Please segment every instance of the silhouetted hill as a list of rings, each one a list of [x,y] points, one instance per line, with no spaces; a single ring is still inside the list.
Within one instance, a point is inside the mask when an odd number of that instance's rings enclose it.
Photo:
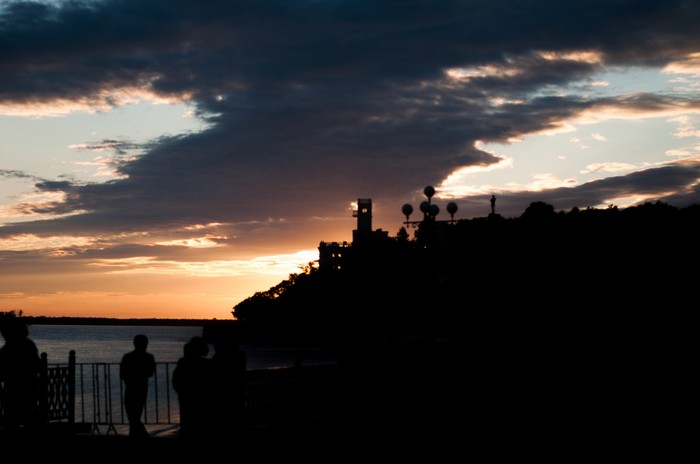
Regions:
[[[694,306],[696,299],[700,207],[680,209],[658,203],[623,209],[555,211],[549,204],[533,203],[520,217],[508,219],[495,215],[452,223],[424,221],[411,241],[400,231],[396,237],[353,245],[343,266],[307,270],[236,305],[235,314],[245,326],[270,335],[334,334],[339,342],[340,362],[347,370],[351,389],[371,383],[371,395],[364,399],[383,407],[399,404],[413,430],[430,431],[433,416],[465,426],[465,436],[494,440],[494,446],[511,446],[516,438],[526,443],[632,443],[644,448],[644,441],[688,436],[681,427],[669,428],[690,404],[691,368],[694,362]]]
[[[295,275],[266,292],[257,293],[234,307],[235,317],[251,326],[261,326],[270,331],[299,332],[410,334],[480,335],[485,331],[549,326],[555,321],[579,327],[604,322],[610,326],[629,322],[651,312],[681,308],[694,293],[695,274],[689,271],[700,256],[695,240],[700,230],[700,208],[696,205],[681,209],[659,202],[623,209],[574,209],[567,213],[554,211],[552,206],[537,201],[530,205],[520,217],[508,219],[497,215],[453,222],[427,221],[421,223],[414,239],[407,239],[404,232],[382,241],[352,245],[352,263],[340,270],[310,268],[304,273]]]

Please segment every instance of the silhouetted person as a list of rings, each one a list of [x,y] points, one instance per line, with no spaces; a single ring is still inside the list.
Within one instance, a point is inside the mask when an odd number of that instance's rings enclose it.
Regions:
[[[5,341],[4,346],[0,350],[0,380],[3,385],[3,393],[2,404],[4,411],[0,424],[2,430],[8,432],[18,432],[35,427],[39,424],[39,377],[40,359],[36,345],[28,336],[28,328],[24,322],[14,317],[0,319],[0,331]]]
[[[495,214],[495,209],[496,199],[495,195],[492,195],[490,201],[491,209],[491,213],[494,214]]]
[[[136,334],[133,340],[134,350],[123,355],[120,367],[120,378],[125,383],[124,398],[124,403],[129,425],[129,437],[136,438],[150,437],[141,419],[145,408],[148,390],[149,378],[155,374],[155,359],[153,355],[147,352],[148,340],[147,336],[142,334]]]
[[[243,416],[245,400],[245,392],[246,356],[237,343],[229,337],[224,336],[216,340],[214,344],[215,353],[210,360],[211,370],[211,385],[213,390],[210,399],[210,417],[214,435],[224,439],[241,430],[243,423]]]
[[[209,417],[209,405],[211,369],[210,362],[206,357],[210,351],[206,342],[201,336],[194,336],[184,345],[183,356],[179,359],[173,372],[172,385],[177,394],[180,412],[180,429],[179,434],[182,439],[190,440],[206,438],[208,432],[207,428]]]

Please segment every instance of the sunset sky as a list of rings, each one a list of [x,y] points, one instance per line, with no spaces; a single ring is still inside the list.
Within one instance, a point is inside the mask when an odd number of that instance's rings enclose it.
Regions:
[[[373,226],[395,235],[405,219],[400,207],[409,202],[417,212],[426,185],[434,186],[441,219],[450,219],[443,206],[451,200],[459,206],[455,219],[483,217],[490,213],[489,197],[497,195],[496,213],[517,218],[532,201],[545,201],[559,211],[588,207],[627,206],[658,200],[679,207],[700,203],[700,2],[687,0],[495,0],[491,1],[329,0],[160,0],[0,1],[0,311],[17,310],[32,315],[230,319],[232,306],[258,291],[267,290],[318,257],[319,241],[350,241],[355,224],[352,203],[359,198],[373,199]]]

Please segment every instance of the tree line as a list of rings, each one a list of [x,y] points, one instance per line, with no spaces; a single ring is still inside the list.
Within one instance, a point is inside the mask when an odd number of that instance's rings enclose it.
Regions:
[[[532,202],[520,217],[506,218],[493,213],[486,217],[453,221],[423,220],[416,228],[412,238],[405,227],[401,227],[395,236],[351,248],[352,264],[339,270],[324,271],[314,262],[266,291],[256,293],[233,307],[234,318],[249,326],[301,334],[315,332],[347,334],[358,333],[464,334],[475,328],[511,326],[511,330],[543,324],[549,327],[554,319],[571,322],[578,318],[578,327],[603,321],[614,324],[634,315],[682,306],[694,292],[694,267],[700,254],[696,242],[700,228],[700,205],[678,208],[662,202],[649,203],[627,208],[575,208],[563,213],[545,202]]]

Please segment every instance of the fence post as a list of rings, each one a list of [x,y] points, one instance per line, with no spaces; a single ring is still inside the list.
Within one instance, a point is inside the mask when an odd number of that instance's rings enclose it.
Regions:
[[[44,424],[48,423],[48,407],[49,401],[48,394],[49,396],[48,379],[48,366],[47,353],[42,351],[40,358],[39,373],[39,405],[38,403],[40,418],[40,422]]]
[[[75,423],[75,419],[76,383],[75,376],[76,378],[76,355],[75,350],[69,350],[69,363],[68,386],[68,406],[69,412],[68,421],[72,430]]]

